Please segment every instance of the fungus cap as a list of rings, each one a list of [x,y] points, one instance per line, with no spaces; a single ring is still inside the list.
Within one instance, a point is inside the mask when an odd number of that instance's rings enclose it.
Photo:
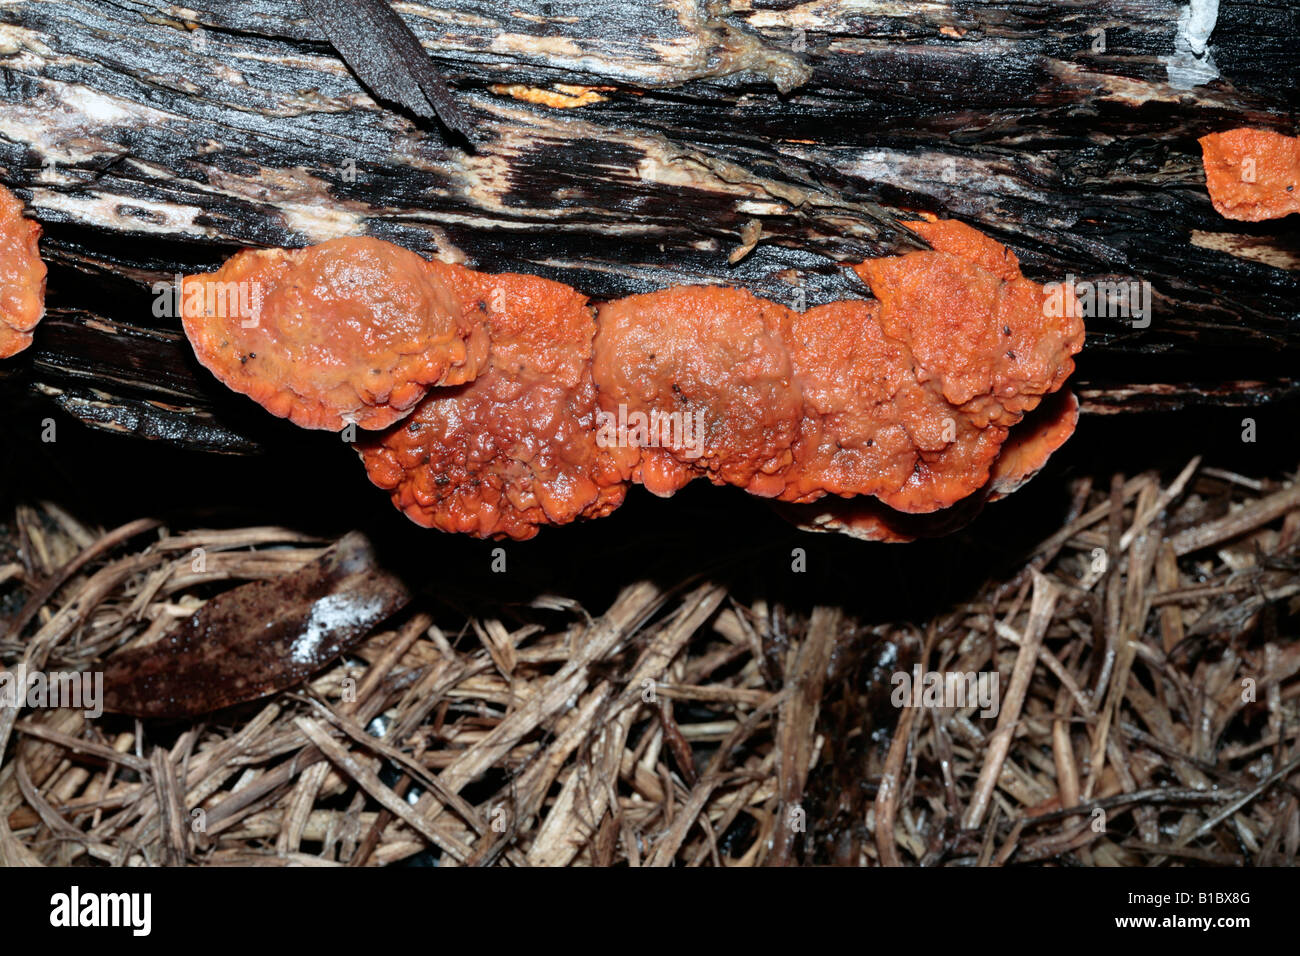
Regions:
[[[487,332],[477,318],[465,315],[455,295],[421,257],[396,245],[370,238],[340,238],[300,250],[248,250],[235,255],[214,273],[185,277],[183,289],[183,326],[200,362],[229,387],[302,427],[337,431],[352,422],[365,429],[382,429],[405,417],[431,386],[460,384],[478,375],[486,349]]]
[[[1260,129],[1238,128],[1200,138],[1207,190],[1216,211],[1225,218],[1251,222],[1281,217],[1300,211],[1300,138]]]
[[[1072,356],[1083,347],[1084,327],[1067,289],[1062,309],[1048,308],[1051,298],[1041,286],[1022,277],[1015,256],[995,241],[959,222],[939,221],[913,224],[935,249],[867,261],[854,268],[879,300],[879,322],[884,336],[908,354],[917,387],[900,389],[896,413],[914,448],[911,472],[898,487],[875,493],[889,508],[920,514],[948,507],[984,486],[1009,430],[1068,379],[1074,368]]]
[[[47,270],[39,255],[38,241],[42,231],[38,223],[23,216],[23,204],[4,187],[0,187],[0,358],[7,358],[25,349],[33,341],[32,331],[44,316],[44,300]]]
[[[599,307],[593,373],[603,411],[629,424],[625,439],[641,452],[634,478],[658,496],[671,495],[696,476],[706,476],[716,483],[737,485],[759,494],[772,494],[767,485],[789,464],[802,410],[789,355],[791,310],[740,289],[711,286],[682,286],[608,302]]]
[[[943,510],[931,513],[913,514],[896,510],[871,497],[829,498],[806,504],[777,504],[777,513],[803,530],[842,533],[859,540],[888,543],[907,543],[919,538],[940,536],[959,529],[977,517],[985,503],[999,500],[1022,487],[1043,468],[1052,454],[1061,447],[1074,431],[1079,417],[1079,403],[1070,391],[1062,391],[1048,397],[1019,424],[1011,429],[990,470],[989,481],[976,493],[965,497]]]
[[[1077,427],[1080,409],[1077,397],[1066,389],[1050,396],[1019,425],[1012,429],[993,466],[987,501],[996,501],[1018,490],[1043,468],[1052,454],[1068,440]]]
[[[405,423],[356,446],[372,482],[390,492],[395,506],[420,525],[487,538],[530,539],[541,526],[607,515],[623,502],[631,463],[628,450],[602,447],[598,441],[596,391],[591,375],[593,319],[585,297],[568,286],[537,277],[510,274],[491,276],[452,265],[432,265],[462,297],[466,312],[483,315],[491,332],[490,367],[472,383],[428,394]]]

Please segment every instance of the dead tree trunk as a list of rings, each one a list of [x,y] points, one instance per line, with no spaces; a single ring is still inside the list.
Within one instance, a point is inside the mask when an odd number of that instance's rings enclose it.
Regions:
[[[1295,131],[1297,16],[1289,1],[1222,3],[1205,24],[1178,0],[930,4],[920,8],[786,0],[558,0],[407,2],[400,7],[480,133],[476,151],[366,93],[296,0],[197,0],[184,8],[137,0],[82,5],[34,0],[0,7],[0,174],[46,225],[52,310],[25,362],[8,364],[5,378],[50,397],[85,421],[205,449],[251,448],[244,407],[195,365],[175,318],[157,314],[150,284],[214,265],[243,244],[298,245],[362,231],[481,268],[545,274],[602,299],[684,282],[727,281],[794,305],[864,294],[840,263],[897,248],[898,238],[874,211],[924,210],[965,219],[1013,246],[1031,277],[1149,280],[1154,294],[1150,326],[1095,317],[1075,385],[1091,412],[1173,408],[1193,401],[1250,403],[1300,391],[1300,237],[1295,221],[1237,224],[1216,216],[1205,194],[1196,137],[1237,124]],[[761,224],[759,244],[735,266],[727,260],[751,222]]]

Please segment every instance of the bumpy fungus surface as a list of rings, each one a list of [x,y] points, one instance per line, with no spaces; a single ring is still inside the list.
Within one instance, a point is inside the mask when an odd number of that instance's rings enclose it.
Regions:
[[[341,238],[301,250],[244,251],[231,258],[215,273],[186,277],[182,292],[184,328],[200,361],[227,386],[302,427],[339,431],[351,422],[365,429],[385,428],[407,415],[431,385],[458,385],[477,376],[486,355],[487,331],[478,317],[464,313],[457,295],[416,254],[387,242],[366,238]]]
[[[1202,149],[1207,188],[1216,211],[1226,218],[1245,221],[1258,221],[1282,217],[1300,210],[1300,137],[1292,137],[1266,130],[1239,128],[1209,135],[1199,139]]]
[[[855,267],[877,298],[830,303],[801,313],[730,287],[678,287],[591,307],[570,287],[532,276],[484,274],[423,259],[374,240],[337,241],[302,253],[242,254],[216,276],[267,275],[280,298],[253,333],[203,314],[185,325],[202,359],[276,412],[321,428],[352,420],[372,428],[390,424],[414,407],[407,420],[357,445],[368,473],[419,524],[486,537],[530,538],[541,526],[608,514],[622,502],[631,481],[668,496],[697,476],[779,500],[793,521],[816,530],[838,530],[873,540],[903,540],[969,519],[983,504],[1024,482],[1073,429],[1078,405],[1040,416],[1048,425],[1020,425],[1023,417],[1064,384],[1084,337],[1076,309],[1047,309],[1043,288],[1023,278],[1013,253],[960,222],[936,221],[915,224],[934,249],[874,260]],[[378,307],[370,280],[352,279],[349,262],[360,255],[367,274],[390,282]],[[367,387],[369,369],[382,369],[383,388]],[[327,276],[301,291],[298,275]]]
[[[1022,278],[1016,257],[992,239],[958,222],[917,223],[935,250],[873,260],[856,267],[878,301],[842,301],[798,313],[736,289],[689,287],[635,296],[599,307],[594,374],[602,408],[673,425],[643,445],[633,477],[658,494],[670,494],[697,475],[786,501],[807,502],[828,495],[873,495],[895,510],[916,513],[943,509],[983,488],[1010,428],[1069,376],[1084,333],[1073,308],[1054,318],[1038,285]],[[704,436],[701,451],[680,440],[693,430]]]
[[[941,511],[926,513],[908,513],[894,509],[871,497],[838,498],[828,497],[814,503],[778,506],[778,513],[804,530],[842,533],[864,541],[900,543],[947,534],[967,524],[979,514],[985,503],[995,501],[1019,489],[1044,467],[1048,459],[1072,434],[1077,424],[1079,413],[1078,401],[1072,393],[1064,391],[1049,396],[1012,429],[993,464],[989,480],[977,491]]]
[[[1074,369],[1072,357],[1082,346],[1083,326],[1075,308],[1064,308],[1058,317],[1046,307],[1043,287],[1021,277],[1014,257],[992,259],[992,249],[969,246],[969,227],[947,224],[941,238],[933,223],[927,236],[937,251],[868,261],[856,268],[881,303],[880,326],[888,339],[902,344],[910,356],[912,373],[926,400],[904,405],[898,417],[914,444],[913,471],[901,486],[873,493],[889,506],[904,512],[926,512],[943,508],[981,488],[1010,429],[1047,394],[1058,390]]]
[[[37,222],[24,218],[22,203],[4,187],[0,187],[0,358],[7,358],[20,352],[33,342],[32,331],[44,315],[44,300],[47,269],[39,257],[38,244],[41,230]]]
[[[742,290],[718,287],[681,287],[630,297],[603,305],[599,309],[593,374],[604,412],[632,423],[621,437],[641,451],[634,478],[658,495],[670,495],[698,475],[707,475],[717,483],[737,485],[761,493],[771,476],[790,466],[802,411],[788,347],[793,312]],[[636,416],[644,416],[645,428],[638,432]]]
[[[372,482],[391,492],[394,504],[418,524],[483,537],[529,538],[541,526],[606,515],[623,501],[630,456],[626,449],[604,449],[596,442],[596,388],[590,375],[595,327],[586,298],[567,286],[541,278],[511,274],[491,276],[454,266],[435,263],[429,265],[461,293],[467,312],[483,315],[491,334],[489,369],[469,385],[432,392],[404,424],[357,446]]]

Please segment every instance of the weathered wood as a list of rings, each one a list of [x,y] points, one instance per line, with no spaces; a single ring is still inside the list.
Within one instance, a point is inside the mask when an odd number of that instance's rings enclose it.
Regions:
[[[242,244],[301,244],[364,231],[479,268],[542,273],[601,299],[683,282],[731,282],[794,305],[864,294],[840,263],[897,248],[900,238],[875,213],[877,205],[960,216],[1014,246],[1032,276],[1149,280],[1154,292],[1150,326],[1094,317],[1077,380],[1088,411],[1175,408],[1189,402],[1253,402],[1300,390],[1300,241],[1294,221],[1236,224],[1217,217],[1205,196],[1196,136],[1243,123],[1288,129],[1297,91],[1296,12],[1282,2],[1220,3],[1205,57],[1176,0],[924,4],[671,1],[400,4],[399,10],[431,53],[478,132],[476,152],[449,142],[441,127],[372,100],[295,0],[203,0],[181,7],[131,0],[90,4],[21,0],[0,7],[0,174],[46,224],[53,310],[28,358],[9,372],[81,416],[201,448],[250,448],[238,405],[194,364],[172,318],[154,315],[150,283],[213,265]],[[735,267],[726,261],[751,220],[762,223],[761,243]]]

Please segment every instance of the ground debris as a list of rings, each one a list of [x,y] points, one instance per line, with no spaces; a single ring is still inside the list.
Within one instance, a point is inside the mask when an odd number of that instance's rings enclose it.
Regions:
[[[1142,474],[1080,484],[1066,525],[1026,552],[1016,571],[923,622],[863,622],[839,607],[793,608],[741,596],[726,578],[629,582],[602,611],[561,596],[461,616],[426,592],[331,665],[270,697],[192,721],[139,721],[34,705],[0,715],[0,855],[5,863],[389,865],[417,857],[444,865],[1002,865],[1006,864],[1165,865],[1293,864],[1300,845],[1298,717],[1300,506],[1295,487],[1204,468],[1195,459],[1177,475]],[[110,668],[126,645],[146,645],[220,599],[220,585],[289,580],[322,554],[321,542],[286,528],[180,529],[142,520],[105,533],[41,502],[18,506],[0,580],[4,607],[17,609],[0,644],[5,673]],[[898,707],[892,700],[901,676],[998,675],[1001,708],[968,699],[959,706]]]

